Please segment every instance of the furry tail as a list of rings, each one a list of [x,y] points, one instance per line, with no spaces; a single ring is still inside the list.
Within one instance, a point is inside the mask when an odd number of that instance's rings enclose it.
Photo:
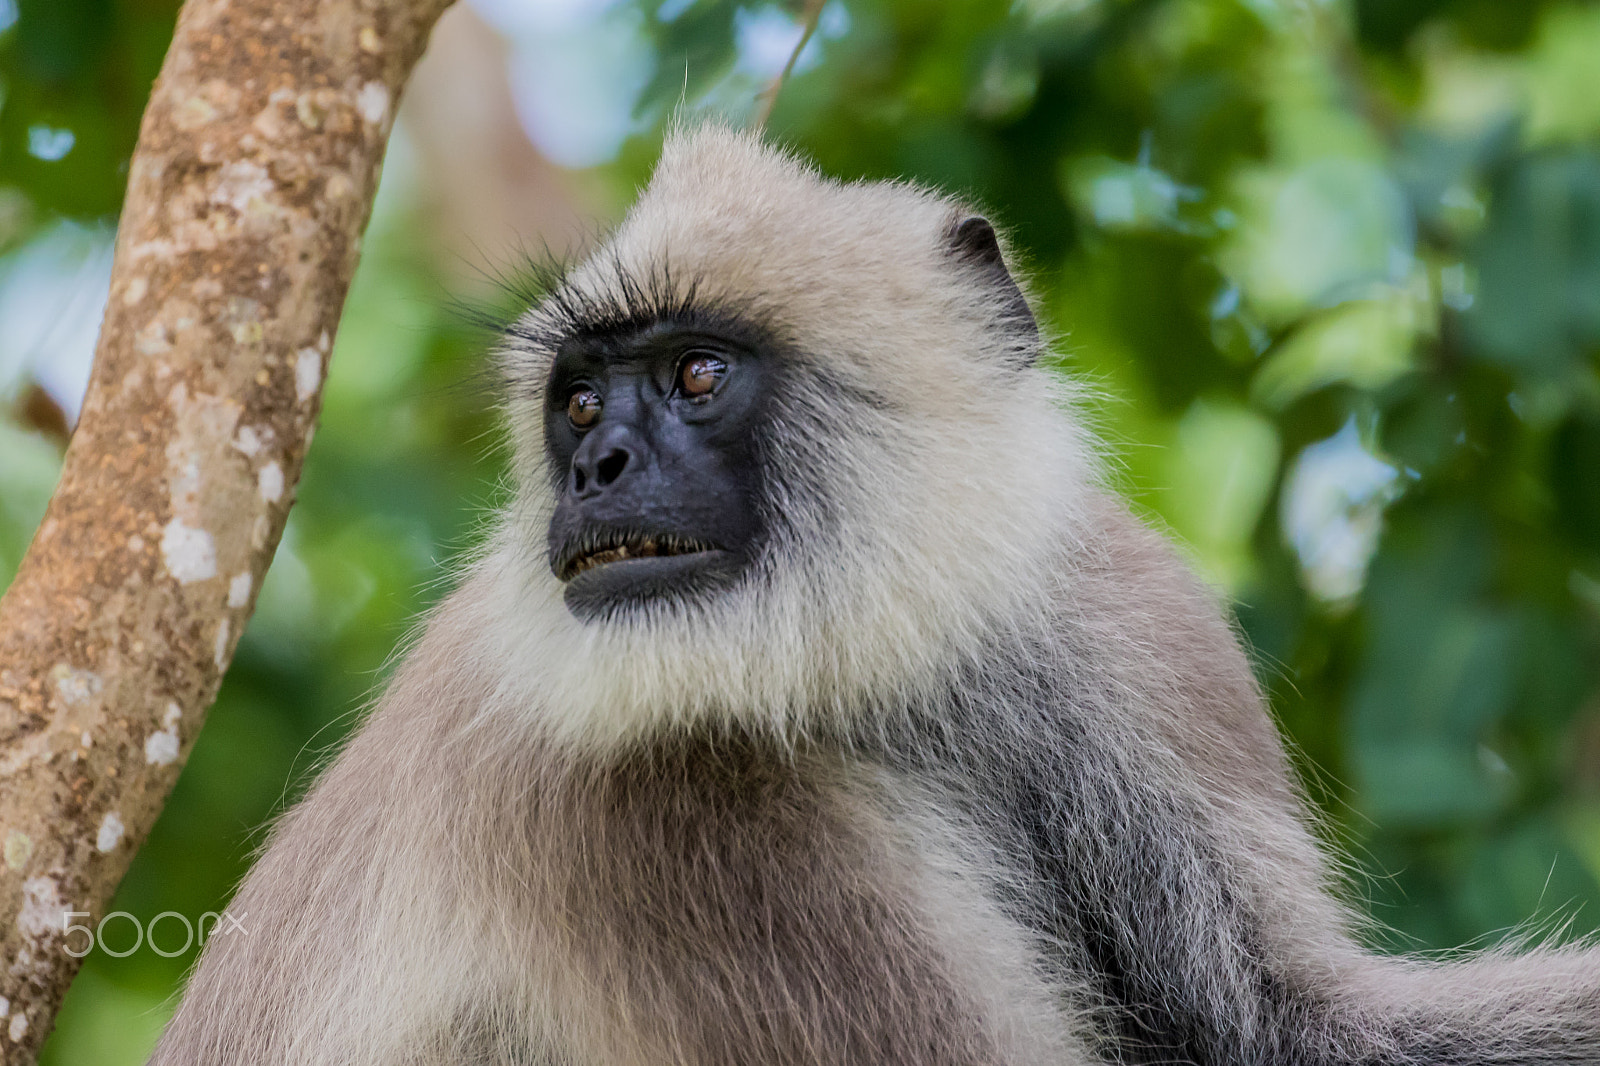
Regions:
[[[1493,1064],[1600,1064],[1600,947],[1583,946],[1519,951],[1500,949],[1460,961],[1382,960],[1359,978],[1359,1005],[1342,1019],[1327,1058],[1331,1064],[1390,1062],[1403,1066],[1489,1066]]]

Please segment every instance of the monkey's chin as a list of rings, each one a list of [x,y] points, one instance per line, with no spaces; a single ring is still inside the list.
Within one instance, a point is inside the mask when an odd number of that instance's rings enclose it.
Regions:
[[[677,555],[621,559],[587,569],[566,581],[563,599],[569,611],[582,621],[614,621],[655,604],[690,603],[723,592],[736,584],[744,568],[742,557],[735,552],[713,549]]]

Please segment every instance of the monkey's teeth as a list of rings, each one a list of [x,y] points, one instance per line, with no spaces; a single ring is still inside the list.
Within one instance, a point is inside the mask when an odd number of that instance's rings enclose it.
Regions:
[[[671,539],[659,541],[651,538],[643,538],[637,541],[612,545],[587,551],[577,557],[571,565],[571,576],[575,576],[588,570],[613,562],[636,558],[645,558],[691,554],[705,549],[696,543]]]

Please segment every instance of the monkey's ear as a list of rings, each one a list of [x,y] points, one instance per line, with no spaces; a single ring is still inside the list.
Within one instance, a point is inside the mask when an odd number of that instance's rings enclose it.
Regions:
[[[972,215],[956,220],[951,226],[948,237],[948,245],[952,255],[970,266],[991,285],[997,298],[1002,302],[1006,316],[1034,338],[1038,336],[1037,323],[1021,290],[1008,269],[995,231],[990,222],[982,216]]]

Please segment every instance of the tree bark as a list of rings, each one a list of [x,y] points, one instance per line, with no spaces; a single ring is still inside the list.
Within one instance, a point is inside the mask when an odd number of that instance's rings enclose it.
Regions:
[[[328,355],[367,219],[399,92],[447,0],[188,0],[143,120],[118,236],[112,286],[89,390],[54,499],[0,610],[0,1057],[10,1064],[34,1060],[77,965],[63,936],[67,920],[93,926],[151,826],[201,726],[278,542],[315,422]]]

